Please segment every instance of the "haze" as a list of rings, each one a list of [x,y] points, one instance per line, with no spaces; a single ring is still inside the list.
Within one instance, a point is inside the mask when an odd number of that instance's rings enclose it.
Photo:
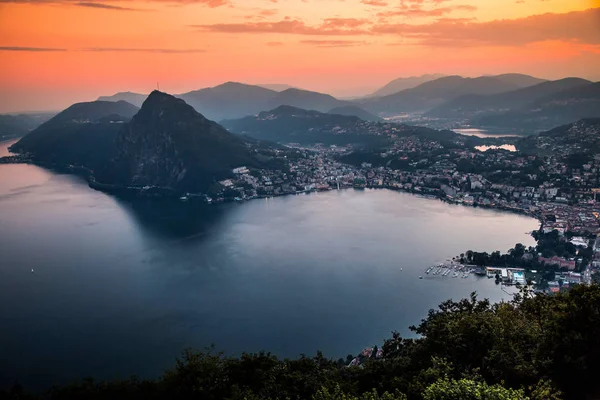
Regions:
[[[35,110],[59,110],[71,104],[126,90],[149,93],[159,81],[161,90],[178,93],[231,81],[259,84],[282,83],[333,94],[339,97],[368,94],[396,77],[436,73],[472,76],[510,72],[525,73],[548,79],[575,76],[600,80],[600,2],[596,0],[519,0],[515,1],[465,0],[152,0],[0,0],[0,112]]]

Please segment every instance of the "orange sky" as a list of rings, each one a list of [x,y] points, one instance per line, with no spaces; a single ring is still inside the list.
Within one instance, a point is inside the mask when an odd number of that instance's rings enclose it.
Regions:
[[[145,0],[0,0],[0,112],[61,109],[74,102],[90,100],[119,91],[150,92],[159,80],[162,90],[178,93],[231,81],[254,83],[284,83],[341,96],[348,96],[367,93],[397,77],[433,73],[457,74],[471,76],[509,72],[522,72],[545,78],[577,76],[600,81],[600,0]]]

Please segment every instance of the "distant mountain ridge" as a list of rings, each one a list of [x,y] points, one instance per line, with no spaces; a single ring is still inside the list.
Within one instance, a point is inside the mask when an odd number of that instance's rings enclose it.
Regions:
[[[350,103],[339,100],[329,95],[300,89],[277,87],[282,91],[274,90],[257,85],[251,85],[235,82],[227,82],[214,87],[206,88],[174,95],[184,100],[198,111],[211,120],[217,120],[238,118],[250,115],[255,115],[262,111],[268,110],[281,105],[288,105],[319,110],[325,112],[335,107],[341,107]],[[115,101],[122,100],[141,105],[147,97],[146,95],[128,92],[122,92],[111,96],[101,96],[101,100]]]
[[[32,153],[38,161],[63,165],[73,164],[83,166],[92,169],[99,168],[112,153],[112,145],[119,130],[128,121],[138,112],[139,108],[126,102],[94,101],[96,102],[79,103],[72,105],[32,131],[21,139],[10,148],[13,152]]]
[[[351,143],[361,143],[384,142],[388,139],[369,136],[367,130],[370,123],[366,122],[355,116],[323,113],[315,110],[310,110],[284,105],[269,111],[262,112],[255,116],[250,116],[239,119],[221,121],[222,125],[233,132],[254,137],[258,139],[284,143],[292,143],[311,144],[318,143],[344,145]]]
[[[508,83],[494,77],[465,78],[458,76],[448,76],[424,83],[416,87],[404,90],[388,96],[357,100],[353,102],[373,113],[392,115],[400,113],[421,112],[426,112],[443,103],[459,96],[468,94],[481,95],[491,95],[518,89],[516,85]]]
[[[441,118],[464,118],[478,113],[519,108],[544,97],[553,95],[562,91],[588,85],[592,82],[579,78],[565,78],[557,81],[547,81],[531,86],[511,91],[493,95],[481,95],[469,94],[457,97],[427,112],[426,115]]]
[[[382,121],[382,119],[358,106],[354,105],[346,105],[348,106],[337,107],[332,109],[327,112],[329,114],[335,114],[349,116],[355,116],[365,121],[374,121],[372,122]]]
[[[600,82],[577,86],[542,97],[521,107],[517,107],[508,111],[479,117],[472,121],[480,126],[503,127],[517,127],[521,129],[541,130],[548,129],[582,119],[595,118],[600,118]]]
[[[298,89],[288,89],[279,93],[267,103],[267,109],[271,109],[282,105],[286,105],[294,107],[325,112],[333,108],[349,105],[352,103],[339,100],[330,95],[321,93]]]
[[[100,96],[96,101],[113,101],[111,102],[120,101],[125,101],[138,107],[141,107],[148,95],[144,94],[137,93],[131,92],[119,92],[111,96]]]
[[[9,139],[22,137],[52,117],[53,113],[36,113],[32,114],[27,114],[9,115],[11,114],[0,115],[0,141]]]
[[[367,149],[377,149],[390,144],[390,132],[397,136],[417,136],[434,140],[449,141],[462,136],[449,130],[442,131],[416,126],[390,123],[385,121],[377,122],[365,121],[353,115],[348,116],[344,115],[324,113],[314,110],[307,110],[289,106],[281,106],[269,111],[260,113],[256,116],[251,116],[239,119],[222,121],[223,125],[232,132],[242,135],[246,135],[260,139],[283,143],[298,143],[304,145],[313,145],[318,144],[346,146],[351,145],[356,148]]]
[[[327,94],[276,85],[279,91],[257,85],[229,82],[210,88],[206,88],[176,95],[211,120],[233,120],[256,115],[267,110],[272,110],[283,104],[307,110],[313,110],[325,113],[333,112],[345,115],[355,115],[364,120],[376,121],[383,117],[415,117],[410,114],[422,114],[426,117],[440,119],[440,121],[432,120],[431,126],[450,127],[444,119],[454,120],[475,126],[517,129],[523,131],[540,130],[551,127],[553,123],[573,122],[569,118],[593,117],[597,114],[591,109],[597,105],[589,99],[576,102],[571,98],[568,105],[570,111],[557,109],[557,116],[545,116],[541,113],[527,117],[524,109],[546,96],[551,96],[559,92],[587,85],[592,82],[578,78],[567,78],[554,81],[548,81],[527,75],[511,73],[501,75],[466,78],[459,76],[446,76],[436,79],[434,75],[425,75],[417,79],[432,79],[414,87],[384,96],[343,101]],[[103,99],[112,100],[127,99],[140,104],[146,95],[124,92]],[[574,92],[574,96],[588,96],[583,92]],[[501,121],[499,114],[506,114],[506,118]]]
[[[402,77],[395,79],[390,82],[366,97],[378,97],[390,95],[401,91],[407,89],[413,88],[421,84],[447,76],[443,74],[426,74],[426,75],[406,77]]]
[[[226,118],[234,118],[249,115],[253,115],[265,109],[266,103],[273,98],[278,95],[279,92],[257,86],[234,82],[226,82],[226,83],[213,87],[198,90],[176,95],[175,96],[184,100],[190,105],[207,118],[213,120],[220,120]]]
[[[590,157],[600,152],[600,118],[589,118],[579,120],[573,123],[560,126],[544,132],[521,139],[516,144],[519,150],[527,152],[557,155],[558,152],[562,155],[575,154],[586,154]]]
[[[268,89],[279,92],[289,89],[299,89],[296,87],[291,85],[285,84],[257,84],[256,86],[262,87]]]
[[[529,75],[516,73],[506,73],[508,74],[494,75],[491,76],[506,83],[512,85],[523,88],[539,84],[547,81],[546,79],[542,79],[534,77]]]

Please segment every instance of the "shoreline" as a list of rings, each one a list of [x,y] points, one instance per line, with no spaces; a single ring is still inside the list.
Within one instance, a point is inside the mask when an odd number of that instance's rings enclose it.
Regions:
[[[436,199],[449,204],[502,211],[526,216],[536,219],[539,224],[538,230],[544,226],[542,217],[536,213],[513,207],[501,206],[495,204],[489,205],[480,204],[475,202],[470,204],[450,198],[438,189],[434,188],[427,188],[427,191],[418,191],[387,185],[375,186],[371,185],[359,186],[343,186],[336,188],[304,190],[291,193],[285,193],[269,195],[260,195],[250,198],[239,199],[235,198],[218,201],[206,201],[207,194],[201,193],[187,193],[176,191],[172,188],[160,187],[128,187],[116,184],[109,184],[96,181],[92,171],[84,167],[71,165],[67,166],[41,162],[30,158],[22,160],[10,160],[3,164],[30,164],[45,168],[81,175],[85,178],[90,188],[107,193],[123,193],[132,194],[143,197],[155,197],[166,198],[181,201],[201,201],[207,205],[230,203],[239,203],[259,199],[270,198],[333,190],[359,189],[384,189],[411,194],[428,199]],[[0,165],[4,163],[1,160],[21,155],[17,154],[12,156],[0,157]]]

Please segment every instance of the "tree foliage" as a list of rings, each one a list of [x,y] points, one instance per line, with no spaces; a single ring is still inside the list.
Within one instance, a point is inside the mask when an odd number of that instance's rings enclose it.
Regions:
[[[56,399],[194,399],[265,400],[269,399],[362,400],[438,399],[528,399],[535,400],[582,399],[599,395],[600,353],[600,285],[585,286],[581,285],[552,296],[535,294],[525,288],[512,301],[493,304],[472,294],[470,298],[457,301],[448,300],[432,311],[417,325],[412,327],[416,337],[404,338],[396,331],[383,345],[383,359],[368,359],[360,366],[348,367],[346,362],[327,359],[320,352],[313,357],[302,356],[296,359],[281,359],[269,353],[243,354],[239,357],[230,357],[210,349],[203,351],[186,350],[174,367],[158,379],[146,380],[134,379],[100,383],[89,380],[51,389],[43,398]],[[2,394],[7,398],[26,398],[22,389]]]
[[[489,386],[484,382],[478,382],[466,379],[457,380],[441,379],[431,385],[425,390],[424,397],[425,400],[530,400],[525,395],[523,390],[515,390],[507,388],[497,384]]]

